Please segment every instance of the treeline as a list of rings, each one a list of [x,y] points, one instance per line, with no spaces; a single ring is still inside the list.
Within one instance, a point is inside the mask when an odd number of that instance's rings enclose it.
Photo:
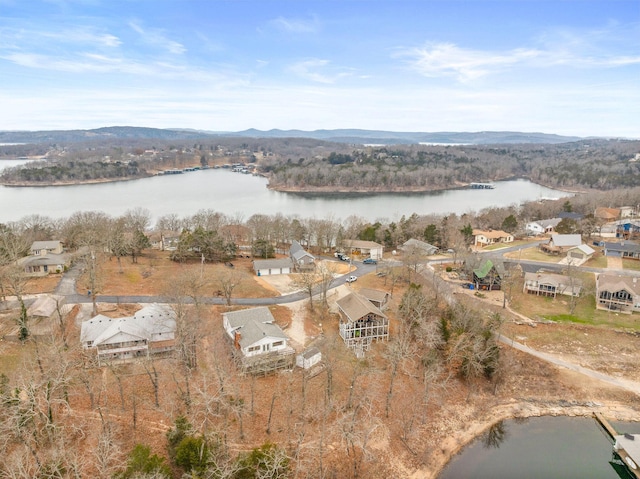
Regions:
[[[275,189],[299,189],[376,190],[380,191],[445,189],[463,183],[500,180],[515,177],[526,177],[535,182],[558,188],[576,187],[608,190],[621,187],[630,187],[640,183],[640,165],[635,156],[640,150],[640,141],[608,140],[591,140],[555,145],[452,146],[415,145],[407,146],[355,148],[348,154],[332,152],[322,157],[289,158],[285,161],[272,158],[260,163],[263,170],[269,172],[270,186]]]
[[[256,214],[246,219],[239,215],[230,216],[213,210],[201,210],[190,216],[182,217],[175,214],[162,215],[153,222],[149,211],[139,208],[133,209],[118,217],[112,217],[102,212],[78,212],[65,219],[53,219],[39,215],[32,215],[15,222],[0,225],[0,236],[12,239],[4,244],[4,248],[13,250],[13,260],[26,253],[31,243],[37,240],[62,240],[68,249],[76,249],[88,244],[101,244],[100,248],[118,258],[131,255],[133,262],[142,249],[163,238],[174,237],[172,258],[177,261],[201,260],[203,255],[208,262],[225,261],[234,256],[238,245],[250,246],[255,257],[272,257],[275,251],[287,249],[294,240],[315,252],[322,253],[341,247],[345,240],[358,239],[378,242],[384,245],[387,251],[395,249],[411,238],[420,239],[440,248],[463,250],[469,242],[471,229],[502,229],[516,235],[524,235],[527,222],[557,217],[562,210],[583,214],[582,220],[565,220],[560,227],[566,233],[580,233],[586,238],[593,234],[597,234],[602,223],[594,218],[595,207],[601,206],[614,207],[640,204],[640,187],[577,195],[569,199],[535,202],[498,208],[487,208],[477,213],[438,215],[407,214],[392,220],[369,221],[355,215],[342,220],[331,218],[305,218],[280,214],[270,215]],[[5,254],[0,246],[0,259]]]
[[[145,176],[164,169],[211,165],[229,162],[255,163],[261,172],[269,177],[269,184],[273,189],[363,191],[432,190],[449,188],[472,182],[492,181],[524,176],[535,182],[557,188],[576,188],[608,190],[640,184],[640,163],[636,157],[640,150],[640,141],[622,140],[584,140],[572,143],[468,146],[460,145],[430,145],[358,146],[301,138],[221,138],[196,140],[126,139],[103,140],[65,145],[10,145],[0,146],[0,157],[43,156],[47,161],[32,163],[5,171],[0,178],[3,183],[79,181]]]

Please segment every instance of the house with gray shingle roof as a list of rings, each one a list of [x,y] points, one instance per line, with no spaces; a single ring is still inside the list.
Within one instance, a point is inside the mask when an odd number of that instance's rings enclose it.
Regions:
[[[555,297],[559,294],[571,296],[579,296],[582,289],[582,283],[579,279],[564,275],[542,272],[534,273],[526,272],[524,278],[523,292],[542,296]]]
[[[438,249],[437,247],[423,241],[411,238],[404,243],[398,248],[404,252],[410,251],[413,249],[419,251],[425,255],[433,255],[437,253]]]
[[[223,313],[223,326],[228,336],[233,342],[236,349],[240,351],[246,357],[254,356],[275,351],[288,349],[288,337],[277,324],[269,308],[265,307],[254,308]]]
[[[69,264],[69,255],[64,252],[62,242],[57,241],[36,241],[32,243],[30,250],[30,255],[19,259],[15,262],[24,270],[25,275],[30,276],[45,276],[51,273],[62,273]]]
[[[304,270],[313,269],[315,266],[315,256],[308,252],[301,246],[299,242],[294,240],[291,245],[289,255],[291,259],[296,270]]]
[[[580,234],[560,234],[556,233],[551,236],[548,242],[540,244],[539,248],[542,251],[549,254],[554,254],[558,255],[567,253],[572,248],[582,244],[582,238]]]
[[[95,349],[99,361],[126,360],[163,354],[173,351],[175,344],[176,315],[172,308],[166,305],[158,304],[152,304],[141,309],[132,316],[119,318],[112,318],[102,315],[98,315],[82,323],[80,339],[83,349]]]
[[[259,276],[282,274],[290,274],[293,269],[293,261],[289,258],[283,258],[279,259],[253,260],[253,266],[255,273]]]
[[[623,241],[619,242],[604,242],[603,252],[605,256],[617,257],[626,258],[636,259],[640,259],[640,244],[632,241]]]
[[[597,276],[596,285],[596,308],[627,313],[637,312],[640,311],[640,278],[629,276],[602,273]]]

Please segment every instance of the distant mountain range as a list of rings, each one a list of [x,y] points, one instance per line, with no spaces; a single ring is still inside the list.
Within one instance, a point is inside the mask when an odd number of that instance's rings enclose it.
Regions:
[[[297,130],[282,130],[276,129],[265,131],[253,129],[235,132],[220,132],[185,129],[165,129],[123,126],[115,126],[86,130],[17,131],[0,131],[0,143],[59,143],[114,139],[152,139],[169,140],[226,137],[269,138],[308,138],[342,143],[365,144],[411,144],[424,143],[447,144],[511,144],[526,143],[549,144],[570,142],[585,139],[580,137],[540,133],[483,131],[484,132],[397,132],[373,130],[345,129],[307,131]]]

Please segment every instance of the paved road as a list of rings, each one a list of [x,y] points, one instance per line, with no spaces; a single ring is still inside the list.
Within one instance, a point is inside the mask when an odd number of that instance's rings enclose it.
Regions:
[[[92,303],[92,298],[88,295],[78,294],[76,290],[76,281],[82,270],[82,264],[76,264],[65,273],[57,287],[55,293],[66,297],[68,303]],[[131,303],[170,303],[175,302],[175,298],[157,295],[140,295],[136,296],[124,295],[98,295],[95,302],[120,304]],[[232,298],[231,303],[237,305],[270,305],[291,303],[308,298],[308,294],[302,290],[290,294],[265,298]],[[331,283],[329,289],[333,289],[344,284],[349,276],[360,277],[376,270],[376,265],[364,264],[360,262],[351,262],[356,269],[344,275],[334,278]],[[205,304],[227,304],[224,297],[203,297],[198,300]],[[192,298],[182,298],[183,303],[193,303]],[[314,288],[314,295],[321,292],[321,288]],[[332,260],[331,258],[322,258]]]

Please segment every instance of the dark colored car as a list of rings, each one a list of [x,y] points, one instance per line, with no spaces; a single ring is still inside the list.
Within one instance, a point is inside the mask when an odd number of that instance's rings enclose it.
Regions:
[[[377,260],[376,260],[372,258],[368,258],[363,261],[364,264],[377,264]]]

